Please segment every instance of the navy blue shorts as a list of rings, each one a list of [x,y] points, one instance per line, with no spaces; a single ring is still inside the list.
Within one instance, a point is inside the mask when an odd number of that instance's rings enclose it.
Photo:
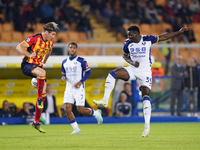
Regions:
[[[32,74],[32,70],[37,67],[43,68],[40,66],[38,66],[34,64],[26,63],[22,62],[21,65],[21,69],[22,73],[26,75],[31,77],[31,78],[35,77],[35,78],[37,77]]]

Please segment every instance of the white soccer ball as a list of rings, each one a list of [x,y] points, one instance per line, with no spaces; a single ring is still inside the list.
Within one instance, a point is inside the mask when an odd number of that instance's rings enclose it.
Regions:
[[[31,83],[32,87],[37,88],[37,78],[32,78]]]

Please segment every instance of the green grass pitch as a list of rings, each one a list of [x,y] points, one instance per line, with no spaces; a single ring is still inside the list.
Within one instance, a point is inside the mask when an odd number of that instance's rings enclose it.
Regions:
[[[172,150],[200,150],[200,123],[151,123],[151,131],[149,137],[145,138],[141,136],[143,129],[144,124],[135,124],[104,124],[100,125],[94,124],[83,124],[79,125],[82,133],[79,135],[70,135],[72,129],[69,124],[65,125],[43,125],[42,127],[46,130],[46,134],[40,133],[29,125],[16,125],[0,126],[0,150],[130,150]]]

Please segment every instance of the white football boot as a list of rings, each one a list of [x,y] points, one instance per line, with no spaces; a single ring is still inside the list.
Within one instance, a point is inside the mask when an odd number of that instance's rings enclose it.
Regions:
[[[95,118],[97,119],[98,124],[102,124],[103,123],[102,112],[99,108],[98,111],[97,109],[98,114]]]
[[[145,128],[142,134],[142,137],[148,137],[150,132],[150,128]]]
[[[71,136],[73,134],[81,134],[81,130],[78,128],[79,129],[74,129],[72,133],[71,132]]]
[[[108,106],[108,103],[103,99],[99,100],[93,100],[93,103],[97,105],[101,106],[105,108]]]

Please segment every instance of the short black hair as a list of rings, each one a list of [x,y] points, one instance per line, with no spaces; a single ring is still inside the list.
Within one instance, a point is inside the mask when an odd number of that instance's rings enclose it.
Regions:
[[[78,47],[77,43],[73,42],[71,42],[68,44],[68,48],[71,44],[76,46],[77,49]]]
[[[135,31],[139,33],[140,35],[140,31],[139,27],[138,27],[134,25],[132,27],[131,25],[128,29],[128,31]]]

